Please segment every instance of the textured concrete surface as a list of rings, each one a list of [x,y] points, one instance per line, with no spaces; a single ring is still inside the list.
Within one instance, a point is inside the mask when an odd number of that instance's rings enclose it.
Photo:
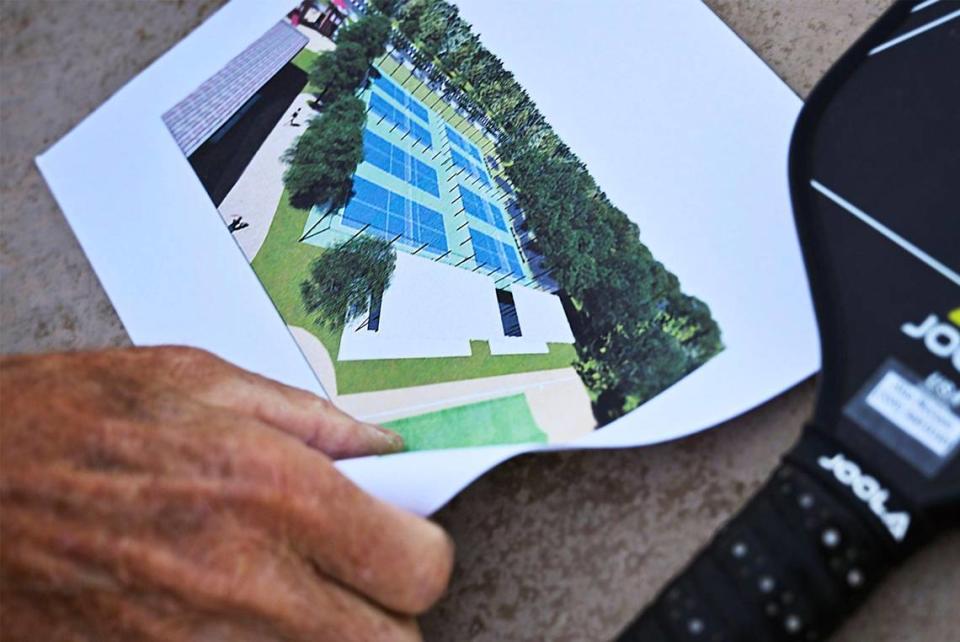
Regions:
[[[755,489],[795,437],[812,404],[813,386],[809,381],[768,404],[715,430],[680,442],[641,450],[528,456],[504,464],[470,487],[437,516],[458,542],[457,571],[448,597],[422,623],[429,640],[604,640],[609,639],[708,536]],[[85,348],[128,344],[128,338],[31,160],[220,5],[222,0],[1,0],[0,135],[2,139],[0,167],[0,348],[3,352]],[[884,8],[889,0],[708,0],[721,17],[802,96],[829,65]],[[894,574],[835,639],[845,642],[960,641],[960,535],[955,534],[930,547]]]

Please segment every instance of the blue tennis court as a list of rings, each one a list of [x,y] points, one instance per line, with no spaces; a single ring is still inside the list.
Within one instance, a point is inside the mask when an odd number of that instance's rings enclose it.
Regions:
[[[406,198],[358,176],[354,176],[354,194],[344,210],[343,223],[351,227],[360,228],[367,226],[367,232],[375,233],[390,240],[400,234],[400,240],[417,246],[427,244],[426,249],[440,253],[446,252],[448,248],[442,214]]]
[[[454,149],[450,150],[453,162],[456,166],[460,167],[466,171],[471,176],[478,178],[483,185],[490,186],[490,182],[489,177],[484,170],[470,162],[468,159]]]
[[[501,242],[471,227],[469,230],[475,254],[475,259],[478,264],[488,268],[496,268],[497,271],[511,273],[519,277],[525,276],[515,250],[512,246]]]
[[[483,160],[477,147],[468,142],[466,139],[453,129],[450,125],[446,125],[445,128],[447,136],[451,142],[470,154],[472,156],[479,162],[482,164]]]
[[[507,231],[502,212],[499,208],[471,191],[460,184],[458,188],[462,197],[464,209],[469,216],[494,226],[503,231]]]
[[[401,110],[393,106],[385,99],[377,93],[371,93],[370,102],[370,106],[371,112],[383,118],[397,126],[402,132],[409,132],[414,139],[418,140],[428,148],[432,148],[432,137],[428,130],[416,122],[408,116]]]
[[[363,133],[363,156],[364,160],[406,182],[434,196],[439,198],[438,177],[434,169],[366,128]]]
[[[406,108],[425,123],[429,123],[429,118],[428,111],[405,91],[383,76],[374,79],[374,85],[379,89],[392,98],[399,104]]]

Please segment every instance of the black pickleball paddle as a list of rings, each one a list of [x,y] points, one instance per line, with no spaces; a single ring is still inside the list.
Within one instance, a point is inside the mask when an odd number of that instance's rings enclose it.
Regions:
[[[889,9],[819,82],[800,115],[791,144],[789,170],[794,210],[820,327],[823,366],[815,411],[799,440],[759,491],[621,635],[621,641],[668,642],[812,641],[825,639],[882,579],[885,573],[941,532],[960,524],[960,2],[899,2]]]

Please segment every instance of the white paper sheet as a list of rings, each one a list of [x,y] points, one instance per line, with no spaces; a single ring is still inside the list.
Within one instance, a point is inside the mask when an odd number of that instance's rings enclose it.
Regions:
[[[791,215],[786,173],[788,141],[801,102],[709,9],[695,0],[669,2],[614,0],[593,6],[588,16],[582,3],[539,0],[508,4],[461,0],[460,11],[526,87],[557,132],[586,163],[611,200],[639,224],[642,239],[681,280],[684,289],[708,302],[723,331],[724,351],[637,410],[569,445],[505,446],[420,452],[339,462],[342,470],[368,491],[420,513],[432,512],[485,470],[518,453],[536,449],[637,446],[677,438],[707,428],[746,411],[814,372],[820,366],[817,334]],[[40,167],[135,344],[181,343],[206,348],[237,364],[292,385],[322,393],[321,387],[253,271],[161,120],[161,113],[183,98],[278,21],[290,7],[285,0],[234,0],[144,71],[37,160]]]

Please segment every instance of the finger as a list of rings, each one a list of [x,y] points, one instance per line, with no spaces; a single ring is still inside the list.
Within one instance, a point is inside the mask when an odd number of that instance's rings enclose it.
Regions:
[[[158,478],[154,475],[77,470],[66,467],[44,470],[41,478],[24,471],[17,487],[32,503],[57,509],[58,514],[81,521],[88,518],[117,532],[134,535],[141,531],[172,539],[209,528],[219,520],[231,520],[263,529],[283,541],[294,542],[301,558],[312,561],[320,573],[334,578],[392,611],[413,615],[425,611],[442,595],[452,570],[452,542],[438,526],[367,495],[339,473],[325,457],[279,435],[271,429],[254,421],[215,415],[208,419],[205,429],[179,431],[175,434],[193,434],[201,443],[190,443],[190,448],[208,447],[201,468],[217,475],[177,479]],[[231,425],[221,430],[220,422]]]
[[[151,446],[163,443],[162,436],[176,429],[188,418],[206,410],[207,406],[162,381],[157,359],[146,358],[157,351],[124,349],[95,352],[66,353],[5,359],[0,370],[1,389],[17,391],[0,402],[0,419],[4,428],[0,433],[0,460],[6,467],[66,460],[86,463],[95,468],[124,468],[128,465],[119,454],[143,448],[145,455],[157,454]],[[180,459],[191,459],[182,453]]]
[[[319,570],[391,610],[412,615],[425,611],[442,595],[452,571],[453,543],[439,526],[368,495],[340,473],[326,457],[291,440],[280,438],[276,431],[253,419],[238,419],[215,414],[207,418],[202,433],[218,435],[207,457],[207,468],[230,473],[227,477],[212,481],[222,484],[211,491],[210,502],[223,502],[220,510],[239,511],[238,519],[260,519],[265,526],[296,543],[304,557],[313,561]],[[183,487],[184,497],[197,494],[199,481],[193,481]]]
[[[233,596],[227,601],[227,616],[235,603],[243,604],[243,611],[260,613],[259,619],[266,623],[284,639],[309,641],[322,640],[341,642],[414,642],[422,640],[413,617],[389,612],[336,581],[319,572],[305,560],[271,539],[255,550],[241,572],[235,572],[237,555],[229,544],[218,548],[214,546],[204,564],[209,568],[218,568],[227,581],[219,586],[234,586],[227,591]]]
[[[75,604],[63,604],[64,600],[60,596],[45,594],[31,594],[13,589],[0,589],[0,638],[6,642],[32,642],[36,640],[55,640],[59,642],[87,642],[94,639],[106,642],[114,642],[116,638],[111,639],[89,626],[84,618],[78,614]]]
[[[80,591],[57,591],[32,594],[15,587],[0,593],[0,639],[12,642],[32,642],[36,640],[55,640],[59,642],[128,642],[133,639],[142,642],[280,642],[280,636],[269,636],[249,622],[236,623],[213,618],[208,614],[195,614],[185,605],[179,605],[167,596],[146,595],[132,591],[113,591],[93,587]]]
[[[76,452],[78,443],[83,441],[86,432],[74,428],[95,414],[100,424],[121,415],[116,409],[118,397],[126,396],[130,386],[116,386],[120,394],[109,396],[100,403],[102,395],[98,389],[99,381],[84,375],[82,366],[65,353],[37,356],[24,356],[4,358],[0,367],[0,389],[8,392],[0,405],[0,421],[4,429],[0,432],[0,459],[5,467],[27,463],[61,459]]]
[[[402,451],[404,447],[403,438],[394,432],[371,423],[359,422],[329,401],[304,390],[293,388],[251,373],[241,371],[242,376],[211,389],[202,397],[206,402],[252,414],[256,418],[296,437],[304,443],[336,459],[361,456],[387,454]]]
[[[39,639],[35,637],[20,637],[20,632],[52,632],[48,639],[66,639],[55,632],[86,632],[84,639],[113,640],[141,639],[168,642],[301,640],[413,642],[421,639],[413,618],[388,613],[347,589],[317,574],[283,544],[261,532],[223,521],[173,540],[153,537],[141,530],[122,537],[108,536],[99,525],[41,512],[25,520],[15,514],[20,525],[14,554],[19,562],[18,579],[46,575],[52,567],[75,567],[69,572],[48,577],[48,582],[4,582],[5,602],[42,602],[47,622],[40,622],[39,613],[28,608],[11,614],[4,626],[13,639]],[[125,490],[117,488],[119,504],[126,495]]]
[[[151,600],[108,593],[83,596],[82,601],[88,602],[95,598],[103,612],[109,613],[116,619],[104,619],[108,622],[122,622],[115,637],[92,636],[83,640],[94,639],[105,642],[125,642],[135,635],[134,639],[157,642],[422,642],[418,626],[413,618],[399,616],[376,609],[359,597],[331,584],[301,587],[295,601],[287,609],[278,604],[278,594],[290,595],[288,589],[274,581],[258,592],[257,601],[273,604],[269,611],[255,615],[239,610],[234,602],[222,608],[198,610],[184,604],[178,609],[157,609]],[[326,593],[345,593],[332,599],[325,599]]]
[[[270,479],[274,490],[261,496],[251,496],[248,488],[238,488],[238,501],[250,501],[262,505],[263,512],[276,516],[276,524],[286,528],[286,535],[300,546],[304,555],[313,561],[319,570],[392,610],[412,615],[422,613],[437,600],[445,589],[452,571],[453,559],[453,542],[441,528],[426,520],[392,506],[365,493],[345,477],[326,459],[291,442],[274,441],[257,446],[255,467]]]
[[[307,391],[289,386],[242,369],[203,351],[179,348],[161,348],[170,351],[168,359],[172,362],[168,369],[172,385],[183,386],[186,381],[199,380],[203,385],[187,384],[190,394],[208,404],[251,415],[296,437],[308,445],[336,459],[350,457],[393,453],[403,449],[403,440],[398,434],[373,424],[359,422],[334,406],[331,402]]]

